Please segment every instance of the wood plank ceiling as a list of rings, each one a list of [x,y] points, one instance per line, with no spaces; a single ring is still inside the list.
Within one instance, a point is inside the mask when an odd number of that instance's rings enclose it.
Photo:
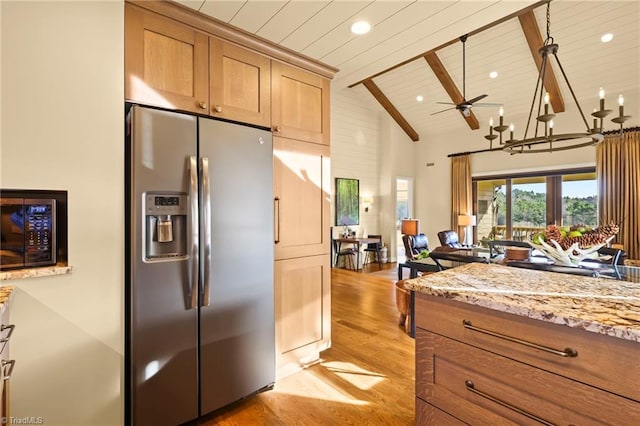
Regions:
[[[504,104],[505,117],[526,117],[530,107],[540,64],[539,48],[546,37],[546,2],[512,0],[442,1],[363,1],[270,0],[266,1],[226,0],[180,0],[179,3],[307,56],[314,58],[340,69],[333,81],[334,91],[345,90],[372,108],[387,111],[412,141],[426,140],[430,135],[464,127],[480,140],[487,131],[489,118],[498,119],[497,107],[487,108],[473,107],[468,117],[455,110],[431,115],[447,106],[435,102],[460,102],[462,98],[462,46],[459,37],[469,33],[466,45],[466,99],[488,94],[481,102]],[[560,46],[558,55],[576,94],[587,114],[598,105],[598,87],[606,88],[608,108],[615,108],[618,93],[626,93],[637,99],[640,83],[640,5],[639,1],[588,1],[554,0],[551,4],[551,34]],[[565,102],[573,103],[570,92],[554,63],[548,70],[544,85],[549,94],[554,113],[569,109]],[[368,35],[356,36],[349,31],[350,24],[359,19],[367,19],[374,27]],[[610,43],[602,43],[599,37],[608,31],[615,36]],[[498,78],[488,77],[490,71],[498,71]],[[421,103],[416,100],[417,94],[425,98]],[[635,116],[632,126],[639,122]]]

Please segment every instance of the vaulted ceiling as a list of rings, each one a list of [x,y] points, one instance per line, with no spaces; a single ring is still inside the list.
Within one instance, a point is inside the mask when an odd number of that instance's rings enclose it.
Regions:
[[[481,102],[504,104],[505,117],[528,114],[537,79],[537,48],[546,37],[546,3],[514,0],[438,1],[363,1],[315,1],[178,0],[184,5],[270,41],[340,69],[332,83],[336,89],[344,89],[374,106],[388,111],[412,140],[427,140],[431,133],[457,128],[478,129],[472,134],[480,140],[488,130],[489,117],[498,118],[497,107],[473,107],[471,116],[465,117],[456,109],[433,115],[447,106],[435,102],[459,102],[463,88],[463,47],[459,37],[469,34],[466,44],[465,78],[466,99],[488,94]],[[603,86],[607,94],[607,108],[616,109],[618,93],[638,93],[640,82],[640,2],[636,0],[622,1],[572,1],[554,0],[551,4],[550,34],[559,46],[558,55],[575,93],[587,115],[598,106],[598,89]],[[571,93],[555,63],[552,70],[557,83],[546,82],[545,87],[551,94],[552,109],[559,112],[573,104]],[[367,35],[357,36],[349,31],[352,22],[366,18],[374,27]],[[613,33],[613,40],[607,43],[599,41],[603,33]],[[490,71],[498,72],[497,78],[489,78]],[[423,97],[422,103],[415,100],[418,95]]]

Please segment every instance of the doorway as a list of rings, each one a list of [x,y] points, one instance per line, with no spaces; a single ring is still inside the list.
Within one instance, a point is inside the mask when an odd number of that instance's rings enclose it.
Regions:
[[[406,259],[405,248],[402,240],[401,227],[402,219],[413,217],[413,177],[396,177],[396,215],[395,219],[396,239],[396,245],[397,261],[402,264]]]

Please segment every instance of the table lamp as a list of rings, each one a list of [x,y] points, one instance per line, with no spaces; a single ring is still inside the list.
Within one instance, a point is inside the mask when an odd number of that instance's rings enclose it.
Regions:
[[[469,242],[473,238],[469,238],[468,232],[469,228],[476,225],[476,215],[471,215],[463,214],[458,216],[458,226],[464,227],[465,231],[464,240],[464,245],[470,245]]]
[[[403,219],[401,223],[401,233],[405,235],[407,235],[414,236],[419,234],[419,220],[417,219]]]

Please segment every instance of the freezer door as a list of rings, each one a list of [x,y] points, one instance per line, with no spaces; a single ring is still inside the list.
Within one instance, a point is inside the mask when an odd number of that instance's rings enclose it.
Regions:
[[[193,256],[189,255],[174,259],[147,259],[143,251],[145,230],[145,196],[149,194],[177,194],[167,200],[183,199],[185,195],[189,201],[190,173],[189,166],[191,157],[196,157],[197,130],[195,117],[135,106],[132,111],[131,120],[129,191],[129,261],[127,287],[127,354],[129,373],[127,405],[131,418],[126,422],[135,425],[177,425],[198,417],[197,350],[197,307],[190,309],[189,297],[191,286]],[[192,220],[186,219],[191,230]],[[189,236],[188,246],[194,242]]]
[[[201,242],[205,267],[204,276],[209,276],[209,288],[203,288],[203,298],[200,310],[201,367],[201,414],[205,414],[272,384],[275,380],[273,266],[272,139],[270,132],[235,124],[201,118],[199,122],[200,157],[208,161],[211,234],[211,250],[210,261],[206,262],[206,241]],[[207,193],[201,199],[206,203]],[[202,212],[208,208],[203,205]]]

